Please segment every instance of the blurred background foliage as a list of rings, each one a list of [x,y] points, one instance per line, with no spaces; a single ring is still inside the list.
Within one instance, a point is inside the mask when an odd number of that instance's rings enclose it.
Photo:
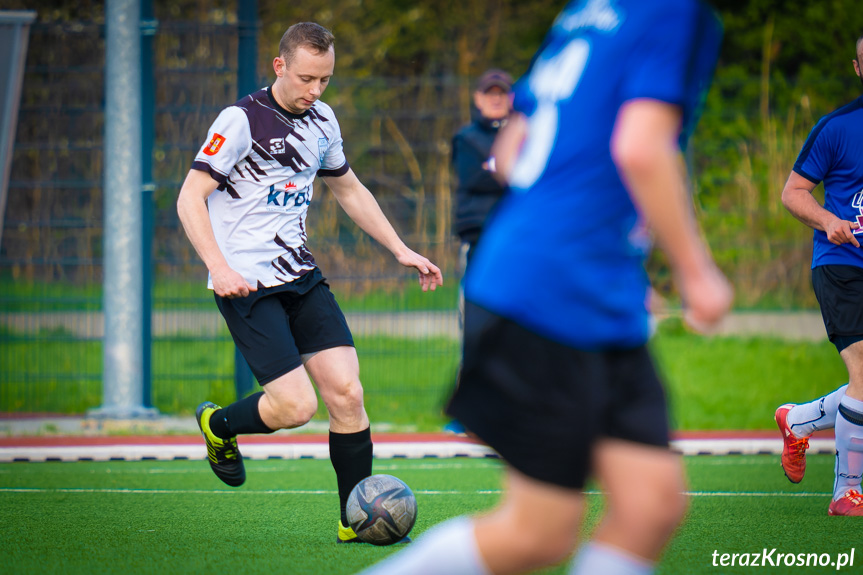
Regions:
[[[337,39],[336,76],[324,98],[340,115],[349,160],[410,244],[425,251],[451,273],[455,268],[456,243],[450,229],[450,137],[472,114],[470,98],[474,78],[489,66],[503,67],[517,76],[523,73],[549,26],[565,2],[558,0],[431,0],[309,0],[299,3],[259,0],[258,75],[262,86],[272,80],[271,61],[280,36],[291,23],[310,19],[332,29]],[[853,72],[854,41],[863,31],[863,10],[852,0],[721,0],[713,3],[723,18],[726,34],[716,78],[687,160],[693,174],[693,189],[701,222],[720,263],[737,287],[737,307],[814,307],[809,281],[810,232],[785,212],[778,199],[802,142],[818,117],[860,95],[860,84]],[[105,3],[91,0],[0,0],[0,9],[33,9],[39,14],[32,31],[0,264],[0,278],[30,283],[47,279],[101,285],[101,158]],[[156,0],[155,54],[157,96],[155,165],[156,169],[156,282],[189,278],[199,281],[205,273],[181,230],[173,207],[177,191],[208,126],[220,109],[236,99],[237,0]],[[344,217],[331,195],[319,186],[311,218],[312,248],[328,274],[345,278],[348,293],[398,288],[400,269]],[[674,298],[666,268],[659,254],[649,262],[659,290]]]

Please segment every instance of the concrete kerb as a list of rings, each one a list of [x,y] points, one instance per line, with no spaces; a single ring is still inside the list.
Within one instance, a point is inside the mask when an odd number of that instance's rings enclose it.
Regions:
[[[167,417],[139,422],[68,418],[0,419],[0,462],[31,461],[81,461],[202,459],[207,456],[193,417]],[[391,426],[377,425],[374,432],[375,457],[380,459],[405,458],[497,457],[496,453],[486,446],[466,436],[446,433],[428,433],[394,432]],[[746,431],[682,432],[675,434],[671,444],[673,450],[684,455],[729,455],[780,454],[782,449],[782,441],[777,431]],[[329,458],[327,422],[314,422],[298,430],[283,431],[270,435],[244,436],[240,442],[244,457],[251,459],[275,459]],[[810,440],[810,453],[832,454],[835,450],[833,434],[819,433]]]

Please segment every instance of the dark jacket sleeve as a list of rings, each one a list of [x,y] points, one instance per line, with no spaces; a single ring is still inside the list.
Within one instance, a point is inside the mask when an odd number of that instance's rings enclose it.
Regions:
[[[504,192],[504,188],[484,166],[488,160],[496,131],[484,130],[474,123],[461,130],[453,139],[452,160],[457,179],[456,196],[454,204],[454,222],[455,232],[465,241],[473,243],[478,238],[486,218]]]

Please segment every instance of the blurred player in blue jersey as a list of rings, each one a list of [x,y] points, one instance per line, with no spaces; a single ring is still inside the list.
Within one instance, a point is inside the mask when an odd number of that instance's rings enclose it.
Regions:
[[[844,361],[849,374],[849,383],[826,395],[803,405],[785,404],[776,409],[775,418],[783,436],[784,446],[781,460],[786,476],[794,483],[799,483],[804,475],[809,436],[815,431],[835,427],[836,449],[835,480],[832,501],[828,508],[829,515],[863,516],[863,496],[860,492],[863,473],[863,250],[860,245],[863,232],[863,101],[861,97],[820,119],[805,142],[782,193],[782,202],[791,214],[813,229],[812,281],[828,336]],[[863,35],[857,39],[853,66],[856,74],[863,83]],[[813,197],[812,192],[819,182],[824,182],[824,207]]]
[[[590,0],[569,3],[558,17],[528,71],[515,86],[515,115],[494,144],[496,161],[511,187],[485,230],[467,272],[464,371],[449,412],[503,456],[508,466],[501,503],[486,516],[453,519],[435,528],[409,548],[370,569],[368,573],[454,574],[516,574],[566,559],[576,547],[583,516],[585,480],[595,477],[606,497],[605,513],[591,540],[577,553],[571,574],[649,574],[686,511],[684,476],[680,457],[670,451],[665,394],[645,346],[649,335],[648,280],[643,266],[651,231],[669,258],[690,325],[705,329],[719,321],[730,307],[733,291],[712,260],[696,226],[680,150],[694,125],[714,70],[722,29],[713,11],[696,0]]]
[[[336,474],[341,507],[337,541],[357,540],[345,517],[346,498],[356,483],[371,474],[373,449],[356,352],[348,325],[307,245],[307,209],[314,197],[313,182],[318,175],[324,179],[346,213],[365,231],[392,252],[401,265],[417,269],[424,292],[442,283],[441,271],[427,259],[409,249],[397,235],[367,188],[359,181],[345,158],[339,125],[332,109],[319,100],[334,72],[334,38],[328,30],[314,23],[300,23],[288,28],[280,43],[278,56],[272,61],[277,80],[223,110],[210,128],[206,143],[199,151],[178,197],[178,212],[189,239],[209,270],[209,287],[237,345],[264,390],[222,408],[210,402],[201,403],[196,413],[214,473],[229,486],[240,486],[245,480],[245,469],[236,436],[298,427],[310,421],[318,408],[311,375],[329,412],[329,453]]]

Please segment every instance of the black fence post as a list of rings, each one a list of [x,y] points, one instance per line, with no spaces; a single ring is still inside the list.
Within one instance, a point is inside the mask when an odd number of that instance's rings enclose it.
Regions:
[[[239,0],[237,8],[238,14],[238,42],[237,97],[241,98],[258,89],[257,64],[257,37],[259,28],[257,0]],[[235,346],[235,371],[234,376],[237,399],[240,399],[252,390],[254,385],[252,373],[248,364],[238,349]]]
[[[152,388],[152,330],[153,288],[154,208],[153,156],[155,135],[155,79],[153,59],[153,44],[158,22],[154,17],[153,0],[141,0],[141,71],[142,77],[141,90],[142,142],[142,272],[142,344],[143,348],[142,367],[142,406],[153,407]]]

